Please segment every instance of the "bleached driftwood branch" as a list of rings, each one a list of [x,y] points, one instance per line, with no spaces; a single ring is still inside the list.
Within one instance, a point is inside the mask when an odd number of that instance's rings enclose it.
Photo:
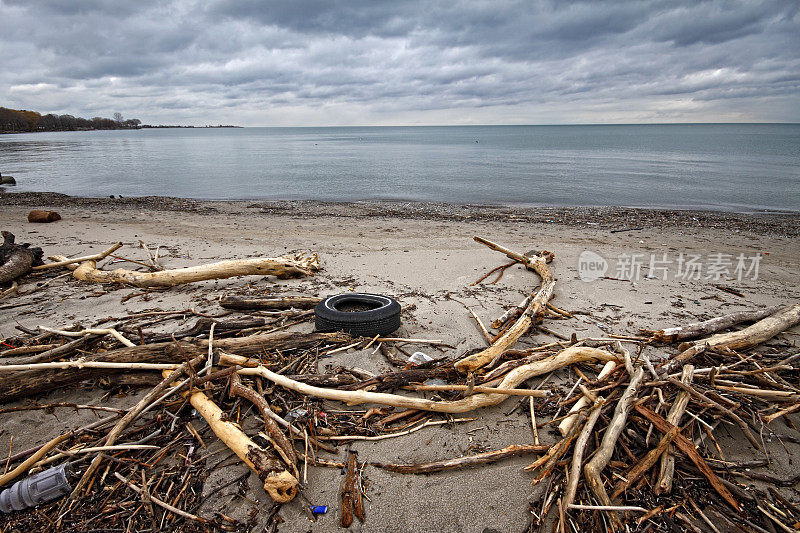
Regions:
[[[540,322],[546,311],[546,305],[552,296],[555,284],[555,276],[546,264],[554,257],[549,252],[530,258],[487,240],[476,236],[474,240],[502,253],[511,258],[520,262],[530,269],[535,271],[542,279],[539,289],[530,301],[522,314],[512,326],[498,339],[490,346],[480,352],[466,357],[455,363],[455,368],[462,373],[473,372],[492,361],[516,343],[518,339],[528,332],[532,325]]]
[[[118,242],[103,252],[86,256],[69,259],[62,256],[54,256],[50,258],[55,258],[56,262],[33,267],[32,270],[47,270],[80,263],[88,261],[98,261],[103,259],[123,246],[123,242]]]
[[[183,394],[211,427],[215,434],[250,468],[258,475],[264,485],[264,489],[275,502],[284,503],[291,501],[298,492],[299,482],[272,453],[253,442],[211,399],[198,389]]]
[[[304,256],[298,254],[292,257],[266,258],[253,258],[237,260],[231,260],[185,268],[165,270],[154,272],[140,272],[123,269],[104,271],[96,268],[96,261],[84,261],[72,274],[78,280],[100,283],[123,283],[141,288],[158,287],[167,287],[194,282],[248,275],[273,275],[282,278],[305,276],[319,269],[319,260],[316,254]]]
[[[641,329],[642,334],[651,335],[656,341],[668,343],[688,340],[713,334],[741,323],[760,320],[773,314],[780,310],[783,306],[773,306],[753,311],[740,311],[701,322],[659,330],[653,330]]]
[[[706,347],[727,348],[735,350],[751,348],[763,343],[780,333],[800,323],[800,302],[781,310],[768,317],[761,320],[750,326],[739,331],[715,335],[709,338],[698,341],[683,351],[659,369],[660,374],[669,374],[690,360]]]
[[[351,391],[316,387],[296,381],[271,371],[262,365],[254,368],[244,368],[238,372],[243,375],[255,375],[263,377],[283,387],[311,396],[340,401],[350,404],[373,403],[418,410],[452,413],[462,413],[483,407],[499,404],[509,396],[501,393],[490,393],[477,394],[457,401],[435,401],[422,398],[413,398],[400,395],[359,390]],[[547,358],[517,368],[508,373],[496,389],[513,389],[529,378],[545,374],[571,364],[589,361],[601,361],[618,360],[618,356],[602,349],[574,346]],[[225,354],[224,361],[228,364],[246,364],[246,358]]]

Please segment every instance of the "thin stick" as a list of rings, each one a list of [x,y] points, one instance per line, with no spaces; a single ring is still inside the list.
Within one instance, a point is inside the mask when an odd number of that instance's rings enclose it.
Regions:
[[[184,518],[205,524],[211,524],[212,521],[183,511],[169,504],[150,494],[148,494],[149,500],[161,507]],[[126,478],[117,472],[113,472],[116,477],[130,488],[139,494],[142,494],[143,490],[131,482]]]
[[[358,345],[363,341],[360,340],[351,344],[330,350],[326,352],[319,354],[322,356],[326,356],[345,351]]]
[[[40,330],[59,335],[69,337],[81,337],[89,335],[111,335],[124,345],[128,347],[132,347],[136,346],[135,344],[126,338],[113,328],[93,329],[86,329],[81,331],[75,332],[54,329],[42,326],[38,326]]]
[[[637,512],[649,512],[649,510],[638,506],[624,506],[602,505],[593,505],[571,504],[568,507],[569,509],[584,510],[611,511],[616,512],[628,512],[632,511]]]
[[[152,370],[156,371],[169,370],[173,370],[181,366],[173,363],[118,363],[110,362],[77,360],[75,361],[70,361],[43,363],[27,364],[18,364],[0,365],[0,373],[33,370],[49,370],[56,369],[83,368],[137,370]]]
[[[726,390],[752,396],[781,401],[795,401],[800,400],[800,394],[788,391],[778,391],[735,386],[716,385],[715,388],[722,390]]]
[[[8,458],[7,458],[3,472],[3,476],[4,475],[8,472],[8,470],[13,449],[14,434],[13,436],[13,433],[10,437],[10,442],[9,447]]]
[[[125,444],[123,445],[119,445],[92,447],[85,448],[74,450],[68,450],[40,461],[35,464],[34,467],[41,467],[54,462],[73,455],[91,453],[110,451],[140,450],[155,449],[161,448],[159,446],[139,444]]]
[[[48,442],[32,455],[11,471],[1,476],[0,477],[0,487],[1,487],[11,482],[37,462],[52,449],[72,435],[72,432],[68,432],[52,439]]]
[[[378,441],[405,435],[413,433],[426,427],[442,425],[451,423],[455,423],[475,421],[477,418],[459,418],[459,419],[432,421],[427,421],[408,430],[383,435],[373,436],[362,436],[358,435],[348,436],[333,436],[327,437],[327,440],[340,441],[351,441],[355,440],[366,441]]]
[[[476,393],[505,394],[516,396],[527,396],[533,398],[544,398],[549,396],[549,392],[545,391],[528,389],[505,389],[493,387],[475,386],[471,387],[464,385],[410,385],[408,389],[419,391],[471,391]]]
[[[540,444],[539,435],[536,420],[534,399],[532,395],[529,399],[529,406],[533,437],[535,446]]]
[[[123,246],[123,242],[119,242],[108,249],[98,254],[80,257],[71,259],[67,259],[53,263],[46,264],[34,267],[31,270],[35,271],[46,270],[83,262],[88,261],[98,261],[103,259],[115,251]]]
[[[420,344],[443,345],[448,345],[441,340],[422,339],[408,338],[382,337],[376,338],[376,342],[394,342],[413,343]]]
[[[304,485],[308,483],[307,477],[308,465],[308,454],[309,448],[308,433],[305,427],[303,430],[304,438],[304,454],[303,481]]]
[[[494,268],[480,277],[480,278],[471,284],[469,286],[474,286],[482,282],[492,274],[500,269],[501,273],[500,276],[502,276],[502,272],[506,269],[520,262],[515,260],[511,262]],[[500,278],[498,277],[492,284],[496,283]]]
[[[409,474],[424,474],[441,471],[457,469],[480,464],[484,464],[494,462],[506,458],[531,453],[541,453],[546,451],[550,447],[546,445],[511,445],[500,450],[491,451],[452,459],[419,464],[392,464],[372,463],[373,466],[388,470],[393,472]]]
[[[7,289],[0,292],[0,299],[2,299],[16,292],[17,292],[19,286],[17,281],[15,279],[12,283],[11,287]]]
[[[491,345],[492,339],[492,335],[490,334],[478,315],[468,307],[466,308],[470,313],[475,321],[482,335],[489,345]]]
[[[778,418],[796,411],[800,410],[800,402],[795,404],[770,415],[763,417],[764,422],[768,424]]]

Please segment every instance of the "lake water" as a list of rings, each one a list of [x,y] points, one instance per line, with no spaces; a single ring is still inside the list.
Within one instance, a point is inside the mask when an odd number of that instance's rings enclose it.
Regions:
[[[81,196],[131,196],[158,195],[208,199],[304,199],[342,201],[381,199],[512,205],[606,205],[644,207],[697,208],[744,211],[771,210],[800,211],[800,124],[738,124],[734,125],[654,125],[272,128],[212,129],[159,129],[0,135],[0,172],[17,177],[17,191],[49,191]]]

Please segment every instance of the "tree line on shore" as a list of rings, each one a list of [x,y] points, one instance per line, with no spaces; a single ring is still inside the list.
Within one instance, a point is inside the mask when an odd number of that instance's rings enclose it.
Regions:
[[[94,117],[87,119],[66,114],[62,115],[50,114],[42,115],[38,112],[26,110],[17,110],[0,107],[0,133],[13,133],[47,131],[77,131],[123,129],[138,129],[142,126],[140,119],[130,119],[124,120],[120,113],[115,113],[113,118]]]

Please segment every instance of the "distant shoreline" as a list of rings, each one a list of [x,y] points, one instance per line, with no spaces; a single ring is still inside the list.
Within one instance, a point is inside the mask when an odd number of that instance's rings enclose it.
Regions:
[[[118,128],[96,129],[55,130],[31,131],[0,131],[0,135],[32,134],[49,133],[81,133],[101,131],[127,131],[147,129],[240,129],[244,126],[228,125],[206,126],[191,126],[169,125],[142,125],[135,128]]]

